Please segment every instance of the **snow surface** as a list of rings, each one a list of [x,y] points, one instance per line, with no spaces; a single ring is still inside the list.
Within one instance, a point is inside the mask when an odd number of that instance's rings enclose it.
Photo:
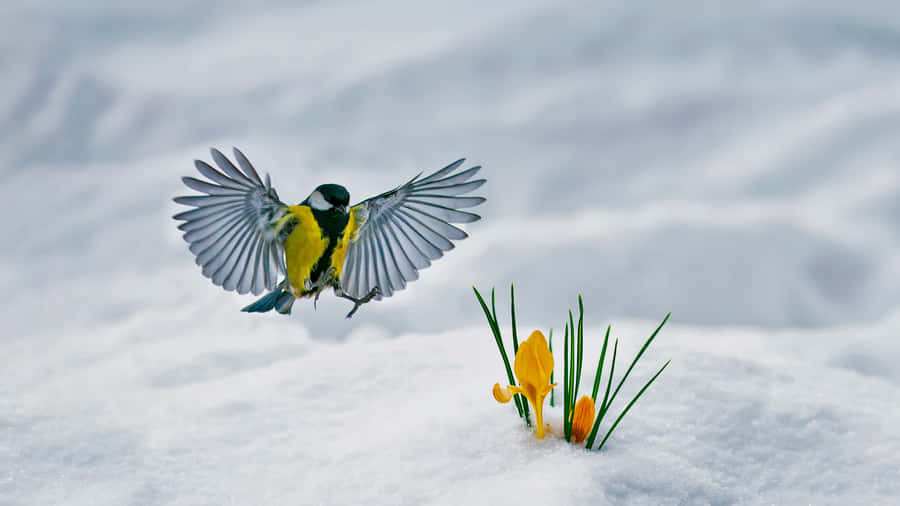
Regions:
[[[893,2],[627,2],[358,2],[223,1],[143,2],[38,0],[0,4],[0,285],[0,504],[359,504],[899,504],[900,494],[900,23]],[[192,160],[237,145],[273,180],[282,198],[298,202],[320,182],[343,182],[358,200],[462,156],[485,167],[483,221],[467,227],[472,235],[404,291],[345,320],[347,304],[329,297],[296,306],[292,318],[238,313],[250,299],[221,291],[201,276],[170,218]],[[632,379],[633,390],[669,357],[673,361],[599,455],[529,435],[511,409],[493,401],[489,388],[506,377],[470,288],[498,286],[504,323],[506,291],[516,281],[522,329],[557,327],[580,291],[588,308],[587,358],[597,358],[602,327],[610,320],[623,340],[621,367],[666,312],[674,315]]]
[[[482,326],[429,335],[407,334],[391,339],[370,328],[360,327],[341,344],[311,340],[286,320],[252,319],[204,305],[176,314],[147,309],[116,325],[67,337],[42,354],[34,342],[12,350],[2,393],[2,465],[6,472],[0,504],[837,504],[893,504],[900,493],[900,418],[896,380],[867,376],[829,364],[830,353],[803,353],[808,349],[822,350],[822,334],[792,335],[792,342],[770,333],[675,326],[664,328],[614,405],[614,414],[667,357],[674,361],[627,416],[602,452],[585,452],[551,435],[541,442],[525,429],[511,405],[497,405],[490,393],[492,384],[506,379],[490,333]],[[619,368],[623,368],[652,327],[643,321],[616,325],[614,335],[622,336]],[[587,328],[586,357],[597,359],[603,328]],[[559,435],[559,408],[547,416]],[[211,333],[206,317],[224,323]]]

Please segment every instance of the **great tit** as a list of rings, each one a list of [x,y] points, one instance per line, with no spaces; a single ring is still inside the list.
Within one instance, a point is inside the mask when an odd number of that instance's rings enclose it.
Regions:
[[[268,289],[268,294],[242,309],[247,312],[265,312],[275,309],[282,314],[289,314],[296,298],[315,296],[314,305],[323,289],[332,288],[335,294],[355,303],[347,318],[351,317],[362,304],[390,296],[417,278],[419,271],[454,247],[453,241],[467,238],[467,233],[450,223],[470,223],[480,219],[480,215],[459,210],[480,205],[486,198],[466,195],[485,184],[485,179],[471,179],[482,167],[476,166],[458,172],[465,159],[458,160],[423,178],[420,174],[401,186],[350,206],[350,195],[344,187],[336,184],[321,184],[302,202],[292,206],[281,202],[267,174],[263,180],[244,154],[235,147],[233,152],[239,168],[217,149],[210,150],[218,170],[202,160],[194,160],[195,167],[206,180],[189,177],[181,178],[186,186],[203,194],[175,197],[174,202],[195,208],[176,214],[173,218],[182,222],[179,227],[205,277],[226,290],[257,295]]]

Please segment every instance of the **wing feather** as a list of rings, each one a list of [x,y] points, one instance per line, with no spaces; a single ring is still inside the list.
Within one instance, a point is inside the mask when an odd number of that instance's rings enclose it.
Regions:
[[[466,238],[467,234],[452,223],[470,223],[480,219],[480,215],[460,210],[477,206],[485,201],[484,197],[464,196],[485,184],[485,179],[470,180],[482,168],[478,166],[457,172],[466,159],[460,159],[423,178],[421,174],[397,188],[361,202],[353,207],[354,211],[367,217],[357,230],[354,238],[349,245],[342,276],[342,291],[354,297],[363,297],[377,286],[381,293],[378,298],[387,297],[406,287],[407,283],[418,278],[418,271],[427,267],[435,260],[454,247],[453,241]]]
[[[437,250],[435,259],[440,258],[445,250],[453,249],[453,243],[445,236],[450,228],[456,228],[447,223],[439,221],[434,218],[430,219],[423,213],[422,217],[416,217],[405,209],[398,209],[396,212],[411,221],[410,226],[430,244]],[[448,229],[443,231],[445,235],[437,231],[431,227],[439,223],[445,225]]]
[[[255,243],[255,250],[253,253],[253,257],[250,262],[253,267],[253,273],[251,277],[252,281],[247,291],[252,292],[257,290],[261,291],[265,289],[265,279],[263,273],[263,257],[262,255],[264,244],[260,239],[259,235],[257,232]]]
[[[446,218],[435,216],[435,214],[431,214],[410,205],[407,209],[403,209],[405,215],[409,218],[415,220],[425,226],[430,230],[449,239],[461,240],[467,238],[466,233],[445,221]],[[413,211],[411,213],[404,211]],[[439,213],[442,214],[449,214],[447,213]]]
[[[244,189],[245,185],[223,174],[204,161],[200,160],[194,160],[195,169],[208,179],[218,184],[223,187],[233,189]]]
[[[254,182],[257,186],[266,186],[263,182],[256,170],[247,158],[238,148],[234,147],[233,152],[235,158],[238,162],[241,168]]]
[[[224,258],[211,276],[213,280],[229,291],[234,291],[235,287],[231,279],[232,275],[239,265],[241,245],[250,233],[248,229],[242,228],[233,235],[228,242],[228,248],[223,250],[226,254],[222,255]]]
[[[204,207],[210,205],[214,205],[241,202],[242,197],[238,195],[230,196],[203,195],[199,196],[183,196],[172,199],[177,203],[195,207]]]
[[[222,220],[218,212],[211,212],[195,218],[191,221],[181,223],[178,227],[181,231],[188,232],[203,229]],[[240,204],[235,204],[235,208],[240,206]]]
[[[443,196],[460,195],[465,194],[477,189],[487,181],[482,179],[479,180],[454,184],[449,184],[437,186],[432,186],[426,187],[430,191],[439,191]]]
[[[385,225],[386,241],[390,244],[392,239],[395,247],[391,249],[395,252],[398,268],[401,272],[402,277],[406,281],[411,281],[418,278],[417,268],[404,247],[395,230],[395,224],[389,220]]]
[[[418,182],[417,186],[422,187],[439,180],[452,172],[464,163],[465,157],[458,160],[435,172]],[[418,177],[414,179],[418,179]]]
[[[393,225],[403,238],[401,239],[398,235],[397,240],[401,250],[408,254],[408,256],[417,271],[430,266],[431,262],[429,257],[409,234],[404,226],[405,224],[398,216],[393,221]]]
[[[280,274],[285,274],[282,244],[278,241],[275,227],[277,222],[287,211],[287,206],[279,200],[267,173],[264,181],[244,154],[235,148],[233,152],[240,169],[218,150],[211,149],[212,158],[218,168],[200,160],[194,160],[195,169],[207,180],[191,177],[181,178],[185,186],[202,194],[179,196],[172,199],[177,203],[195,208],[177,214],[172,217],[181,222],[178,228],[184,232],[183,236],[202,271],[213,283],[230,291],[258,294],[275,288]]]
[[[212,147],[211,152],[212,156],[219,169],[236,181],[246,186],[251,187],[258,186],[243,173],[223,154],[218,150]]]
[[[481,170],[482,166],[474,166],[474,167],[458,173],[439,179],[430,179],[426,182],[421,182],[422,188],[424,189],[436,186],[450,186],[462,183],[470,179]],[[479,186],[487,180],[481,179],[475,181]]]
[[[413,202],[406,207],[413,211],[439,219],[449,223],[469,223],[480,220],[480,216],[476,214],[468,212],[455,210],[455,209],[433,204],[429,205],[421,204]]]
[[[222,273],[222,268],[227,265],[233,256],[237,244],[240,240],[241,234],[246,234],[246,232],[242,227],[236,226],[226,236],[218,240],[204,251],[208,260],[203,270],[209,273],[215,284],[221,285],[224,281],[225,276]]]
[[[212,205],[182,212],[173,216],[174,219],[179,220],[188,220],[180,225],[182,226],[193,221],[194,219],[218,214],[224,211],[224,208],[236,208],[241,206],[240,201],[231,203]]]
[[[196,231],[200,233],[208,232],[201,237],[197,236],[186,239],[190,244],[189,248],[191,252],[198,256],[197,260],[200,265],[207,264],[211,257],[201,257],[204,253],[208,253],[210,249],[217,245],[223,245],[235,232],[241,224],[242,216],[237,216],[227,217],[223,218],[222,222],[218,227],[214,228],[210,227],[209,231],[203,230]],[[218,255],[218,249],[212,251],[212,256]]]
[[[377,229],[374,235],[379,257],[382,265],[385,278],[384,282],[387,287],[384,291],[387,298],[395,291],[402,289],[405,284],[405,280],[403,279],[389,243],[386,244],[384,240],[384,226]]]
[[[431,260],[436,260],[442,256],[442,252],[439,247],[435,245],[423,234],[423,230],[412,225],[402,213],[398,211],[396,217],[399,222],[403,223],[416,247],[429,261],[429,266]]]
[[[231,196],[243,197],[243,191],[213,184],[202,181],[192,177],[183,177],[182,180],[186,186],[197,191],[210,195]]]

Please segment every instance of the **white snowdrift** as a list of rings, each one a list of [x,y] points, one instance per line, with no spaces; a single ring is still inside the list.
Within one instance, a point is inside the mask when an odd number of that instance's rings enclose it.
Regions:
[[[169,313],[142,312],[120,325],[103,327],[49,346],[25,341],[8,353],[0,400],[0,468],[11,470],[0,486],[0,504],[508,504],[891,504],[900,492],[900,412],[897,377],[879,375],[876,367],[859,373],[830,363],[841,339],[820,333],[775,334],[745,329],[706,329],[674,325],[665,327],[622,392],[626,397],[668,357],[672,364],[631,411],[602,452],[587,452],[552,436],[540,442],[524,426],[511,406],[496,404],[489,391],[506,377],[487,326],[387,339],[378,328],[359,328],[343,343],[313,341],[284,319],[252,320],[242,314],[203,308],[173,316],[195,324],[176,330]],[[632,322],[612,328],[620,338],[620,368],[632,356],[655,322]],[[586,365],[598,356],[602,328],[586,329]],[[559,407],[547,415],[560,434]],[[204,309],[218,322],[209,326],[199,318]],[[591,366],[585,365],[585,383],[590,384]],[[613,414],[625,405],[621,395]]]

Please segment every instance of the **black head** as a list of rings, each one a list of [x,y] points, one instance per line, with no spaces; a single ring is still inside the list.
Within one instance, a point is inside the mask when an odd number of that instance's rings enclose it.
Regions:
[[[349,202],[349,192],[342,186],[335,184],[324,184],[317,187],[304,202],[315,210],[320,211],[337,210],[346,213]]]

